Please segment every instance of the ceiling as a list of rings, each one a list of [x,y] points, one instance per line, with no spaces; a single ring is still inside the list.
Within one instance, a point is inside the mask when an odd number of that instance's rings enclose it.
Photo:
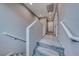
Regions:
[[[52,3],[36,3],[28,4],[30,3],[25,3],[26,6],[34,13],[39,17],[44,17],[48,16],[47,6],[51,4]]]

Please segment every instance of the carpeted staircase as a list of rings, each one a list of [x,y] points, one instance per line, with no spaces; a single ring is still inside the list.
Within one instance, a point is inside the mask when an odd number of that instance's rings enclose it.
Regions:
[[[38,42],[37,41],[37,45],[33,53],[33,56],[64,56],[64,49],[60,43],[56,38],[52,36],[50,38],[48,35],[46,36]],[[53,39],[53,40],[52,41],[52,39]]]

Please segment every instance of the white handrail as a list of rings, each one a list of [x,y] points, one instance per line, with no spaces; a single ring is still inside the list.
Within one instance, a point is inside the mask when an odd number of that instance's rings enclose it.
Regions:
[[[6,55],[6,56],[10,56],[14,54],[14,52],[11,52]]]
[[[4,56],[23,56],[23,53],[21,52],[11,52],[6,55]]]
[[[70,39],[75,41],[79,41],[79,37],[73,36],[72,34],[66,26],[65,27],[64,21],[62,21],[60,22],[63,28],[67,34]]]
[[[4,32],[2,34],[15,39],[18,40],[25,42],[26,42],[26,41],[20,38],[18,38],[8,33]]]

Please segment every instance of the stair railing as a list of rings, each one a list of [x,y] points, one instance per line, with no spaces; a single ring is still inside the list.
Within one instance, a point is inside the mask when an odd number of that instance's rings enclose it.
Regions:
[[[64,23],[64,21],[62,21],[60,22],[63,28],[67,34],[70,39],[74,42],[79,42],[79,37],[72,35],[72,34]]]
[[[21,42],[26,42],[26,41],[20,38],[18,38],[8,33],[4,32],[2,34],[6,36],[10,37],[16,40],[23,41]]]

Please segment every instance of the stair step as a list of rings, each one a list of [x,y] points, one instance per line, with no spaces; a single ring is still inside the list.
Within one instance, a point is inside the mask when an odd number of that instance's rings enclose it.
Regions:
[[[46,56],[59,56],[59,55],[56,51],[44,48],[39,46],[38,48],[37,46],[35,53],[39,54],[37,55]]]
[[[63,53],[64,53],[64,48],[61,46],[53,45],[53,43],[49,43],[41,41],[37,42],[37,45],[45,48],[48,48],[52,50],[52,49],[59,52],[60,54],[60,52]]]
[[[64,49],[60,43],[55,36],[50,35],[46,35],[38,42],[37,43],[37,47],[34,52],[35,52],[34,55],[37,56],[57,56],[55,55],[60,56],[64,56]]]
[[[58,40],[57,39],[57,38],[50,35],[49,37],[48,35],[46,36],[39,41],[39,42],[47,44],[53,46],[62,47],[62,46]]]
[[[25,56],[26,55],[25,51],[24,53],[15,53],[9,56]]]

